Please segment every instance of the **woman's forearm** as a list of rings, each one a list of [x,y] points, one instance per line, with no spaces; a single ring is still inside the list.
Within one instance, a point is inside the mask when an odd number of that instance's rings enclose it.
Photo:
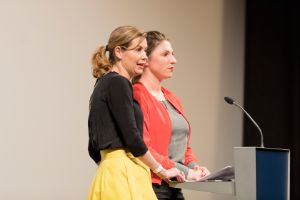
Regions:
[[[185,176],[183,172],[181,172],[175,168],[172,168],[167,170],[163,168],[161,164],[157,162],[150,152],[149,149],[143,156],[137,157],[145,164],[155,173],[162,179],[167,182],[169,182],[169,179],[173,177],[176,177],[179,182],[184,182],[185,180]]]
[[[160,163],[158,163],[152,155],[149,150],[145,153],[145,154],[139,157],[138,158],[145,164],[153,171],[155,171],[158,167],[159,169]]]

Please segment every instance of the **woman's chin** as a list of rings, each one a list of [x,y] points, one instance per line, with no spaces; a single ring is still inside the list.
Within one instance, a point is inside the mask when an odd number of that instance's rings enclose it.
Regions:
[[[168,73],[170,74],[165,75],[164,79],[168,79],[172,77],[173,75],[173,73]]]
[[[137,69],[139,70],[135,70],[135,75],[138,76],[136,75],[141,75],[143,73],[143,69]]]

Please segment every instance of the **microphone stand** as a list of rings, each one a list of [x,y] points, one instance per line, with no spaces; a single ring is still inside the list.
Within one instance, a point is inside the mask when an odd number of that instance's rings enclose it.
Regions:
[[[234,101],[233,104],[234,105],[238,107],[243,110],[243,111],[246,115],[254,124],[258,129],[260,134],[261,139],[261,143],[260,147],[264,148],[264,143],[263,134],[261,129],[258,125],[254,120],[248,113],[244,108]]]
[[[246,115],[254,124],[258,129],[260,134],[261,142],[260,147],[264,148],[264,142],[263,135],[262,131],[258,125],[254,120],[242,106],[237,103],[232,99],[228,97],[224,97],[224,99],[228,104],[232,104],[240,108]]]

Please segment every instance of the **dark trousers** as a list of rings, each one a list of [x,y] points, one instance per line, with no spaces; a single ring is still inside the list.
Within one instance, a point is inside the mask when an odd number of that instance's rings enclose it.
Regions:
[[[177,188],[173,188],[168,186],[168,184],[163,181],[161,185],[157,184],[152,184],[152,186],[156,195],[158,199],[159,200],[184,200],[183,194],[181,190],[182,189]]]

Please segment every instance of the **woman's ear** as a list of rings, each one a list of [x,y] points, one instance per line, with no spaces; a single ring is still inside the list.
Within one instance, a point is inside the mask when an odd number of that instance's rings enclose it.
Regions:
[[[122,57],[123,53],[121,48],[122,47],[119,46],[115,47],[114,52],[116,57],[120,60],[122,59]]]

